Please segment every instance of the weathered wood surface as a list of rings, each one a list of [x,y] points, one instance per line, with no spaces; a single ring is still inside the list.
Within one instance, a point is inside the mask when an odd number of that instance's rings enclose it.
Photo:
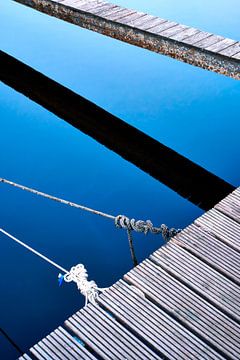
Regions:
[[[96,305],[89,305],[72,316],[65,322],[64,326],[57,329],[29,350],[38,359],[129,359],[173,359],[177,360],[202,359],[229,359],[236,360],[240,359],[240,254],[239,250],[240,236],[239,220],[240,202],[240,187],[175,237],[165,246],[155,252],[146,260],[126,274],[123,278],[107,290],[99,297]]]
[[[187,63],[240,80],[240,42],[235,40],[229,39],[180,24],[133,10],[128,9],[102,1],[84,0],[14,0],[48,14],[83,27],[146,49],[169,56]]]

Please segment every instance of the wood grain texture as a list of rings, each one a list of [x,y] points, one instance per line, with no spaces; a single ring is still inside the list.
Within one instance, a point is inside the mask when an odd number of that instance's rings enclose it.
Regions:
[[[142,298],[139,294],[133,287],[129,286],[121,280],[112,287],[110,291],[105,292],[99,299],[100,303],[111,311],[116,317],[121,319],[127,326],[137,333],[139,337],[143,338],[158,351],[168,358],[173,359],[218,359],[223,357],[213,350],[210,347],[162,310],[147,299]]]
[[[202,68],[232,77],[239,80],[240,79],[239,42],[216,35],[203,32],[197,29],[191,28],[173,21],[157,18],[148,14],[125,8],[103,1],[96,0],[92,1],[70,0],[59,1],[49,0],[14,0],[29,6],[41,11],[73,23],[77,25],[126,42],[179,60]]]
[[[130,271],[119,281],[99,296],[96,306],[91,304],[71,316],[65,323],[70,332],[60,327],[29,350],[38,359],[68,360],[79,359],[130,360],[160,359],[183,360],[203,360],[222,359],[235,360],[240,358],[240,253],[237,248],[240,237],[239,212],[240,206],[240,187],[230,194],[212,209],[203,215],[164,246],[156,251],[146,260]],[[70,334],[72,333],[83,342],[84,347]]]
[[[239,336],[240,330],[240,326],[230,319],[220,311],[199,296],[180,282],[174,278],[163,269],[150,261],[146,260],[139,266],[124,276],[125,280],[140,289],[152,301],[181,321],[185,325],[198,334],[202,338],[224,353],[226,356],[230,356],[232,360],[240,357]],[[226,334],[226,327],[228,331]]]
[[[206,231],[213,235],[234,249],[240,252],[240,224],[233,220],[216,209],[212,209],[199,218],[195,220],[195,224],[201,227]]]

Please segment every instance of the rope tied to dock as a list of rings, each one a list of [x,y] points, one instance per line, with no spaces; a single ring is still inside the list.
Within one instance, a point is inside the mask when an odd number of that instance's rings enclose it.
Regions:
[[[89,301],[90,302],[94,304],[96,304],[96,300],[101,291],[102,292],[108,288],[99,288],[94,280],[88,281],[88,274],[83,264],[79,264],[77,265],[72,267],[69,272],[64,275],[63,278],[65,282],[72,282],[72,281],[76,283],[78,289],[85,298],[85,307]],[[62,276],[61,272],[58,277],[62,277]]]
[[[123,215],[119,215],[115,217],[115,226],[118,228],[122,228],[130,231],[134,231],[138,232],[143,233],[146,235],[150,232],[150,233],[155,234],[162,234],[163,240],[167,241],[172,237],[179,233],[182,230],[173,228],[169,229],[165,224],[161,224],[161,226],[159,227],[154,227],[151,221],[149,220],[144,221],[142,220],[129,219],[129,218]]]
[[[166,242],[181,231],[181,229],[169,228],[164,224],[161,224],[160,227],[155,227],[149,219],[145,221],[141,220],[130,219],[124,215],[120,215],[114,216],[95,209],[90,208],[70,201],[59,198],[37,190],[11,181],[0,177],[0,183],[4,183],[20,189],[34,194],[69,206],[74,207],[81,210],[113,220],[116,227],[127,230],[128,240],[132,259],[135,266],[138,264],[134,250],[133,245],[133,240],[132,231],[146,234],[151,233],[156,235],[161,234],[163,238]]]
[[[67,270],[36,250],[31,247],[22,241],[21,241],[3,229],[0,228],[0,232],[28,250],[44,260],[59,270],[61,270],[64,274],[59,273],[58,277],[59,281],[59,285],[61,285],[63,280],[68,283],[74,281],[77,285],[78,289],[85,298],[85,306],[90,302],[96,305],[96,300],[100,293],[108,288],[99,288],[94,280],[88,281],[88,274],[86,269],[83,264],[79,264],[71,268],[70,271]]]

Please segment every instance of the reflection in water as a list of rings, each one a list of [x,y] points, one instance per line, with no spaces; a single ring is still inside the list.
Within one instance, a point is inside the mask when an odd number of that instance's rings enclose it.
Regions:
[[[3,82],[19,92],[23,94],[83,132],[115,152],[167,186],[203,209],[208,210],[234,189],[233,186],[186,158],[108,112],[84,98],[33,69],[7,54],[0,51],[0,78]]]

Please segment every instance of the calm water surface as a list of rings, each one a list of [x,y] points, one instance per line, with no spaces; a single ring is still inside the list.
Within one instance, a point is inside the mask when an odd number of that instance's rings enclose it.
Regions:
[[[239,185],[239,99],[240,91],[238,82],[111,39],[44,15],[8,0],[0,0],[0,39],[1,49],[92,101],[234,185]],[[0,88],[0,176],[115,215],[121,213],[140,219],[150,219],[157,225],[163,222],[171,226],[184,227],[201,214],[202,210],[106,148],[15,91],[1,83]],[[0,210],[1,226],[67,268],[81,262],[86,265],[91,279],[95,279],[100,286],[111,285],[132,267],[126,236],[125,232],[115,229],[111,221],[48,201],[2,184],[0,188]],[[72,284],[58,288],[57,277],[58,271],[2,236],[0,240],[1,303],[0,312],[0,326],[7,331],[24,350],[52,330],[83,305],[83,300]],[[239,9],[237,1],[222,1],[216,15],[217,1],[196,1],[189,6],[189,1],[118,1],[119,4],[145,11],[227,36],[239,39]],[[141,261],[162,244],[160,237],[135,235],[136,255]],[[15,359],[17,353],[0,337],[0,359]]]

